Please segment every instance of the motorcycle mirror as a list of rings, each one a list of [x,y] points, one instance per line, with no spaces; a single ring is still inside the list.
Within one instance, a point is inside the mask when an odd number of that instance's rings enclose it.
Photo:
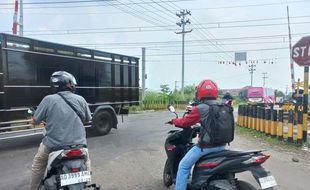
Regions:
[[[29,109],[26,111],[30,114],[33,114],[33,111],[30,109]]]
[[[169,111],[174,113],[175,112],[175,108],[171,105],[167,105],[169,106],[167,107]]]
[[[27,110],[28,113],[33,115],[35,111],[36,110],[32,107]]]

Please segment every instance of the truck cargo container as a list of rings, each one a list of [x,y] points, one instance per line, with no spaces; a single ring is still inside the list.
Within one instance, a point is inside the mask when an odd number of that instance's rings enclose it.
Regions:
[[[93,116],[92,123],[86,126],[93,132],[99,135],[105,135],[113,128],[117,128],[117,114],[128,114],[128,106],[139,104],[139,58],[130,56],[77,47],[38,40],[1,33],[0,36],[0,139],[6,139],[32,135],[42,133],[42,128],[36,128],[31,125],[29,116],[27,112],[28,108],[37,106],[45,95],[51,94],[49,81],[52,73],[60,70],[69,72],[75,76],[78,84],[76,89],[76,93],[84,97],[88,103]]]

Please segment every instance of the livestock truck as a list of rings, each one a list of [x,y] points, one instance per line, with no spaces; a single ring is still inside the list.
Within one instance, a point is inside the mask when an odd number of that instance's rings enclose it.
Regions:
[[[130,56],[77,47],[62,44],[54,43],[6,34],[0,32],[0,139],[9,139],[40,134],[43,132],[43,127],[33,126],[27,110],[31,107],[36,107],[44,97],[50,93],[50,77],[53,72],[61,70],[71,73],[76,77],[78,85],[77,84],[76,93],[84,97],[87,101],[93,117],[92,122],[85,126],[93,133],[100,135],[104,135],[110,132],[111,128],[117,128],[118,121],[117,114],[128,114],[128,106],[139,104],[139,58]]]

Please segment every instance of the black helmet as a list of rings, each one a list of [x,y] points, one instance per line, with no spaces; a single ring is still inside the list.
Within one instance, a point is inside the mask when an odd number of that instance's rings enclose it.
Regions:
[[[71,74],[65,71],[55,71],[51,76],[50,81],[51,87],[53,92],[67,91],[68,90],[72,92],[76,91],[75,90],[75,87],[77,84],[75,77]]]
[[[223,99],[232,100],[233,98],[229,91],[225,92],[225,93],[223,97]]]

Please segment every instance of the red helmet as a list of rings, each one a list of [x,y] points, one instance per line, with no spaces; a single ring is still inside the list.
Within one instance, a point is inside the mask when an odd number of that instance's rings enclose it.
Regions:
[[[196,89],[196,97],[199,101],[203,99],[204,98],[217,98],[219,91],[216,83],[211,80],[204,80],[200,82]]]

